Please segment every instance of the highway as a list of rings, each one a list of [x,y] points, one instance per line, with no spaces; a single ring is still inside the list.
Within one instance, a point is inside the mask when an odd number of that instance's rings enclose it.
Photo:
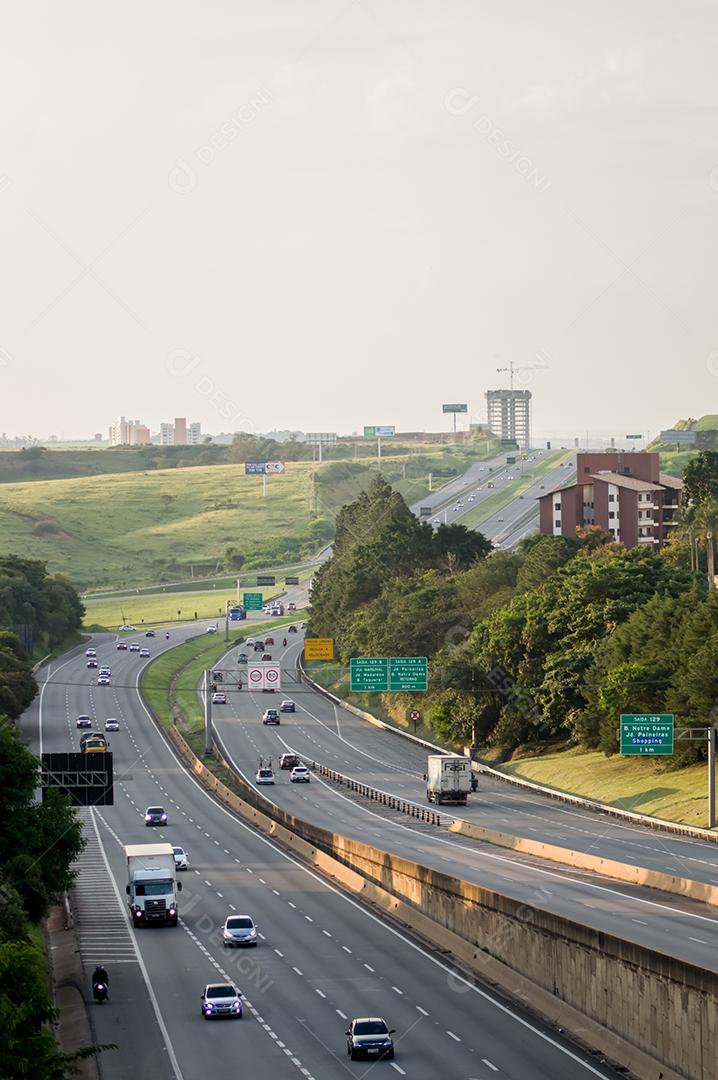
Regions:
[[[77,749],[76,715],[87,712],[101,725],[109,715],[118,718],[121,730],[110,736],[116,771],[128,777],[115,787],[116,805],[83,812],[88,840],[74,897],[82,956],[87,976],[99,959],[110,971],[110,1003],[90,1008],[98,1041],[119,1047],[102,1055],[102,1080],[124,1077],[191,1080],[211,1070],[219,1076],[262,1074],[273,1078],[366,1076],[367,1064],[346,1058],[344,1030],[352,1016],[383,1015],[396,1030],[396,1060],[373,1065],[384,1074],[432,1080],[437,1076],[550,1080],[617,1076],[595,1059],[486,988],[453,972],[444,959],[345,895],[222,808],[183,767],[139,700],[138,681],[145,663],[136,653],[118,652],[109,634],[92,639],[100,660],[113,668],[113,685],[99,688],[81,647],[39,673],[42,691],[23,719],[22,728],[38,751]],[[190,855],[190,870],[183,874],[179,927],[133,930],[126,917],[123,845],[160,839],[184,846]],[[244,993],[245,1015],[241,1021],[206,1022],[200,1014],[200,994],[206,981],[233,980]],[[226,954],[216,935],[227,913],[251,913],[260,927],[261,940],[256,950]],[[169,824],[159,835],[144,825],[145,806],[159,803],[169,811]],[[150,641],[153,656],[197,629],[193,627]],[[277,735],[296,735],[284,727],[278,732],[260,731],[276,744]],[[244,700],[256,726],[256,709],[247,693]]]
[[[546,452],[536,450],[528,455],[535,461],[521,461],[521,454],[516,454],[518,461],[510,466],[506,462],[507,452],[486,461],[476,461],[464,473],[424,499],[410,506],[417,516],[422,506],[432,506],[432,517],[422,517],[436,528],[443,523],[461,523],[480,531],[498,547],[509,548],[515,546],[522,537],[538,530],[538,506],[535,500],[543,493],[575,479],[575,459],[572,451],[552,452],[561,462],[537,479],[483,521],[476,523],[477,512],[483,502],[493,499],[505,489],[515,486],[516,480],[538,466]]]
[[[718,913],[715,908],[679,897],[576,871],[448,833],[349,793],[346,788],[315,775],[310,785],[292,785],[286,772],[278,771],[279,755],[288,750],[385,791],[426,806],[424,782],[426,750],[397,735],[378,729],[295,680],[294,667],[301,644],[291,634],[287,649],[271,646],[273,658],[281,657],[284,687],[280,695],[229,691],[227,705],[213,707],[215,728],[238,770],[253,784],[259,757],[273,760],[277,781],[273,788],[262,787],[262,792],[291,813],[399,854],[654,949],[718,971]],[[446,808],[445,813],[513,834],[712,883],[718,883],[718,848],[713,843],[670,835],[556,801],[483,776],[468,808]],[[260,716],[269,703],[286,695],[295,701],[297,713],[282,714],[280,727],[262,725]]]

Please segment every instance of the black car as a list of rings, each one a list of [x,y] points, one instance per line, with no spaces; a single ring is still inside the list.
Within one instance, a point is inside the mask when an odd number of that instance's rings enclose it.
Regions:
[[[248,656],[246,653],[240,652],[237,657],[237,664],[248,664]]]
[[[150,637],[154,638],[156,633],[152,630],[147,630],[145,634],[146,637]]]
[[[254,645],[254,652],[264,652],[264,641],[256,641]]]
[[[297,633],[297,629],[296,625],[293,624],[288,627],[288,633]]]
[[[350,1028],[346,1031],[347,1039],[347,1052],[351,1059],[355,1060],[360,1057],[394,1059],[394,1045],[391,1037],[396,1029],[389,1029],[386,1023],[382,1018],[357,1018],[351,1021]]]

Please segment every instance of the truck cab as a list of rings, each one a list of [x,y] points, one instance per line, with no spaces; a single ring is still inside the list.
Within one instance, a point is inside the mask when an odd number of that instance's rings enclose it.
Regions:
[[[178,907],[177,894],[182,888],[182,883],[177,881],[175,860],[173,846],[167,843],[129,845],[125,847],[128,872],[128,882],[126,888],[129,910],[135,927],[161,922],[176,926],[178,919]]]

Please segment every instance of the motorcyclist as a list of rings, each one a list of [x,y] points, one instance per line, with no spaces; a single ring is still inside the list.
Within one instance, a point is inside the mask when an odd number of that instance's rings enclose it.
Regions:
[[[166,639],[169,639],[170,635],[169,632],[166,632]]]
[[[287,645],[287,640],[286,635],[283,639],[283,646],[286,647]]]
[[[107,971],[104,965],[98,964],[94,970],[92,976],[92,982],[93,992],[98,984],[104,984],[106,988],[109,988],[109,979]]]

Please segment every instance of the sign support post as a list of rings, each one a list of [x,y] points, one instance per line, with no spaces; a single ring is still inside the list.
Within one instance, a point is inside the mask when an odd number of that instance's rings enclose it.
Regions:
[[[210,757],[213,755],[212,742],[212,719],[211,710],[210,671],[205,668],[204,677],[204,702],[205,724],[205,740],[204,757]]]

